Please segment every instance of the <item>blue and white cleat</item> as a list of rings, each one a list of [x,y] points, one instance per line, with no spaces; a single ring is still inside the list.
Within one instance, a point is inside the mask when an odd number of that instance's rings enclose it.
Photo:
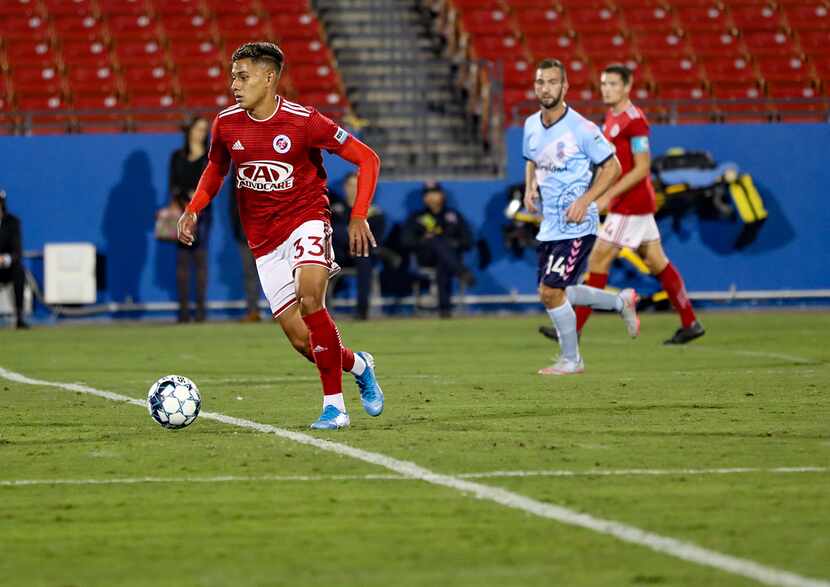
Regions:
[[[310,426],[311,429],[324,430],[334,430],[348,427],[350,423],[350,418],[346,412],[341,412],[335,405],[329,405],[324,407],[323,411],[317,421],[313,422]]]
[[[384,395],[376,378],[374,370],[374,358],[369,352],[360,352],[355,353],[362,358],[366,363],[366,368],[362,374],[354,377],[360,390],[361,402],[367,414],[374,417],[379,415],[383,412],[384,406]]]

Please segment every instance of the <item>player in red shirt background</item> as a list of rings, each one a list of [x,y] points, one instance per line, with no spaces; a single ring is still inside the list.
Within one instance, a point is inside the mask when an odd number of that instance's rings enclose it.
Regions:
[[[324,304],[328,279],[339,270],[332,253],[330,216],[321,148],[358,165],[357,195],[348,228],[350,251],[354,256],[367,256],[376,243],[366,219],[378,178],[380,160],[374,151],[314,109],[286,100],[276,92],[285,56],[274,43],[256,42],[242,45],[232,55],[231,88],[237,104],[220,112],[213,121],[208,164],[202,175],[194,196],[179,220],[179,241],[192,245],[199,213],[218,192],[233,161],[240,219],[257,264],[257,271],[275,320],[279,323],[294,348],[318,367],[324,394],[322,415],[310,426],[316,429],[339,429],[351,424],[342,393],[342,370],[353,372],[360,391],[363,407],[370,416],[379,416],[384,407],[384,396],[374,374],[374,358],[367,352],[354,352],[342,345],[339,333]]]
[[[655,194],[650,175],[649,125],[644,113],[630,101],[633,78],[631,70],[625,66],[616,64],[606,67],[601,76],[601,90],[604,103],[609,107],[603,127],[603,133],[614,145],[624,174],[596,203],[600,211],[607,208],[609,212],[599,234],[589,259],[587,285],[602,289],[607,285],[609,268],[622,247],[627,247],[638,252],[653,275],[659,279],[681,320],[681,326],[665,344],[684,344],[703,335],[705,331],[695,315],[681,276],[664,252],[655,218]],[[591,307],[578,307],[577,311],[577,330],[581,331],[591,312]]]

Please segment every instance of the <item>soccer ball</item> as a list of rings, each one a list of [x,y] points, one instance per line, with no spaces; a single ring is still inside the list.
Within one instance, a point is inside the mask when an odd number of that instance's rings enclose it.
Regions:
[[[201,405],[201,399],[197,386],[188,378],[176,375],[169,375],[159,379],[149,389],[147,402],[148,410],[153,419],[162,426],[169,429],[178,429],[186,427],[195,421],[199,413]]]

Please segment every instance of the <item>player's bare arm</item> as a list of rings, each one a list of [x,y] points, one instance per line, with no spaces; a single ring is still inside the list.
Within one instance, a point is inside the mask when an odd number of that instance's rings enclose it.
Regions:
[[[612,185],[621,173],[621,166],[619,161],[616,156],[612,156],[598,167],[596,175],[590,188],[580,197],[575,200],[569,207],[566,212],[566,221],[578,223],[583,220],[590,204],[603,195]]]
[[[526,161],[525,176],[525,186],[524,205],[528,211],[534,213],[538,212],[538,208],[539,192],[535,174],[535,163],[531,160]]]
[[[633,168],[627,173],[623,174],[616,183],[609,188],[601,197],[596,200],[600,212],[608,207],[615,197],[626,192],[632,188],[650,174],[650,163],[651,165],[650,152],[646,152],[633,153],[634,164]]]

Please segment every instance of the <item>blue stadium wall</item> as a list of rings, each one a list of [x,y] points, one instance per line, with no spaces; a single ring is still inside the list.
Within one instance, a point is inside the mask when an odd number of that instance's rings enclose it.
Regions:
[[[0,186],[7,191],[10,211],[23,219],[25,250],[39,250],[48,242],[90,241],[107,258],[107,289],[99,293],[99,302],[159,302],[175,300],[175,245],[155,241],[152,234],[155,211],[167,202],[168,157],[181,143],[180,135],[131,135],[102,136],[0,137]],[[742,170],[752,174],[771,215],[754,242],[738,252],[732,247],[739,227],[724,221],[704,221],[691,214],[675,225],[668,219],[661,224],[666,251],[684,275],[689,291],[812,290],[830,289],[830,248],[826,242],[830,231],[830,124],[800,125],[727,125],[657,126],[653,130],[652,150],[658,154],[673,146],[710,151],[718,161],[735,161]],[[492,263],[478,274],[478,283],[470,294],[533,294],[535,262],[531,251],[517,259],[504,250],[501,233],[507,186],[523,180],[520,127],[507,131],[508,171],[506,180],[445,182],[451,204],[461,211],[492,251]],[[241,300],[240,263],[229,225],[226,192],[213,202],[215,218],[210,250],[209,300]],[[381,182],[376,201],[388,215],[390,226],[420,204],[417,182]],[[332,187],[336,188],[351,166],[335,157],[326,158]],[[635,275],[620,269],[611,279],[621,284]],[[468,256],[471,266],[478,264],[475,251]]]

